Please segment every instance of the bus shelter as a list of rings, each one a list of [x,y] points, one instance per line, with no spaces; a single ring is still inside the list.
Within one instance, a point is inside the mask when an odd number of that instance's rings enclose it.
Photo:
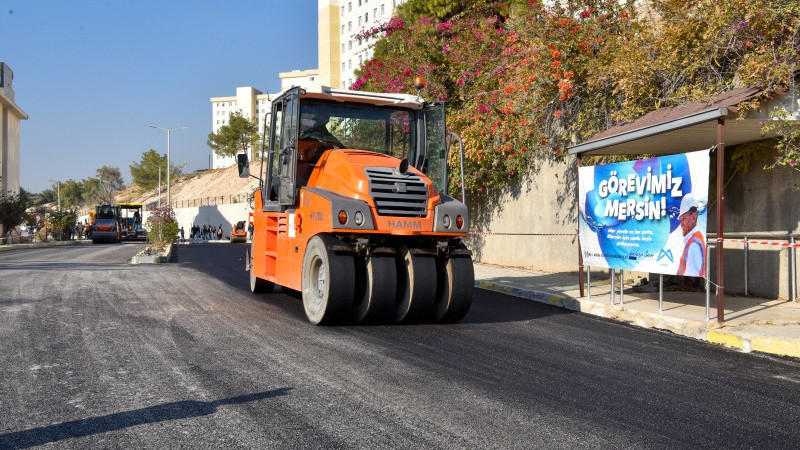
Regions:
[[[577,157],[577,166],[582,167],[582,157],[604,155],[623,155],[658,156],[689,152],[713,147],[716,153],[716,279],[717,291],[716,298],[717,322],[724,323],[724,259],[724,168],[725,148],[770,137],[762,134],[763,121],[769,120],[769,111],[776,107],[782,107],[793,112],[793,118],[800,124],[796,92],[792,89],[768,102],[762,102],[760,110],[740,114],[740,104],[753,100],[761,91],[757,89],[744,87],[731,90],[707,100],[686,103],[678,106],[659,109],[629,122],[612,127],[583,142],[568,148],[569,153]],[[579,241],[579,272],[581,296],[584,296],[584,268],[583,255]],[[577,186],[576,195],[581,191]]]

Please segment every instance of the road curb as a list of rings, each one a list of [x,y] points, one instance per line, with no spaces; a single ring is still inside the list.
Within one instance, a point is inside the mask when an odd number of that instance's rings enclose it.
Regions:
[[[508,286],[486,280],[475,280],[475,287],[502,293],[544,304],[556,306],[568,310],[581,312],[630,324],[640,327],[664,331],[734,349],[748,353],[754,351],[784,357],[800,358],[800,339],[778,338],[760,335],[748,336],[744,332],[709,329],[709,324],[671,317],[653,313],[631,310],[621,305],[613,305],[586,300],[580,300],[570,297],[549,292]]]
[[[130,264],[156,264],[165,263],[169,261],[172,255],[174,244],[169,244],[166,252],[162,254],[148,255],[134,255],[131,259]]]
[[[5,244],[0,247],[0,252],[21,249],[38,248],[56,246],[81,245],[86,244],[90,244],[92,240],[77,240],[73,241],[54,241],[42,242],[19,244]]]

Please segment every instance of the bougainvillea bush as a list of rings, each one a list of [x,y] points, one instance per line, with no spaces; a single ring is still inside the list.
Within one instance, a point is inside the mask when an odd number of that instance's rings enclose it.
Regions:
[[[421,0],[412,0],[399,8],[400,16],[355,37],[374,41],[374,57],[357,70],[358,79],[351,88],[382,92],[414,93],[413,78],[421,75],[429,83],[423,94],[427,100],[445,100],[448,104],[448,127],[463,137],[466,156],[466,188],[471,191],[503,187],[544,160],[564,158],[567,147],[609,127],[659,108],[705,98],[741,85],[763,88],[766,98],[790,85],[798,68],[798,3],[786,0],[767,1],[655,0],[639,6],[633,2],[572,0],[559,2],[515,1],[508,3],[480,1],[460,3],[439,17],[403,15],[404,8],[420,10]],[[787,166],[797,156],[786,150],[779,155]],[[457,164],[457,154],[451,149],[451,163]],[[460,189],[457,183],[450,183],[454,191]]]

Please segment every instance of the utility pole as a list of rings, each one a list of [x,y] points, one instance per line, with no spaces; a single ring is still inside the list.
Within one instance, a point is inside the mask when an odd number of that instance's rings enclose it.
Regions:
[[[161,167],[159,167],[158,178],[158,208],[161,208]]]
[[[49,180],[49,181],[57,183],[57,198],[58,212],[62,211],[61,210],[60,195],[60,179],[59,181],[53,180]]]
[[[170,161],[170,135],[172,131],[179,131],[188,127],[182,127],[170,129],[167,129],[151,125],[151,127],[160,130],[167,132],[167,194],[167,205],[170,205],[171,198],[170,197],[170,174],[171,170]]]

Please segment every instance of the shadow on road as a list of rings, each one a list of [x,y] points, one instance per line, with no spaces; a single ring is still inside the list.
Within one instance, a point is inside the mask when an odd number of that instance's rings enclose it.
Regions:
[[[206,402],[200,401],[184,401],[168,403],[140,409],[62,423],[0,435],[0,447],[16,449],[36,446],[71,438],[87,436],[126,428],[139,425],[210,415],[216,412],[218,407],[222,405],[238,404],[256,401],[279,396],[287,395],[292,388],[280,388],[274,390],[238,396],[220,400]]]

